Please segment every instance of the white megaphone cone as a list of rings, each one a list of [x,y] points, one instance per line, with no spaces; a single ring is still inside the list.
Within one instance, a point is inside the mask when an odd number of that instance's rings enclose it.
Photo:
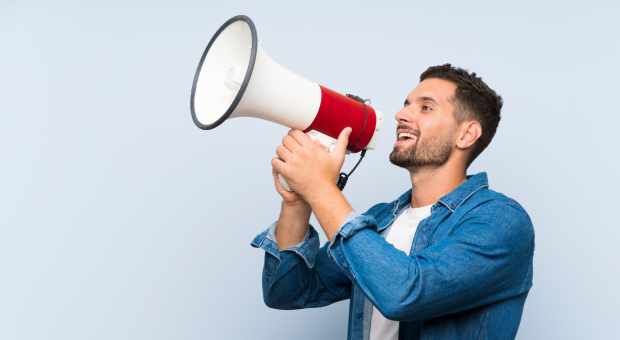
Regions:
[[[200,129],[213,129],[229,118],[242,117],[252,117],[266,120],[308,133],[312,139],[318,139],[326,146],[332,148],[340,132],[347,127],[351,127],[352,131],[347,148],[351,153],[375,148],[384,120],[384,116],[362,101],[342,95],[303,78],[287,70],[272,60],[262,49],[257,38],[256,29],[251,19],[245,16],[236,16],[227,21],[216,33],[209,43],[199,63],[194,80],[191,95],[191,111],[194,122]],[[280,175],[280,182],[287,190],[291,189]]]

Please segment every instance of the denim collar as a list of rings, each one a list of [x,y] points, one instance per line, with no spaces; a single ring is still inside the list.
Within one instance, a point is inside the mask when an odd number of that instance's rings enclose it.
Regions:
[[[467,176],[467,180],[462,184],[451,192],[439,199],[437,204],[442,204],[452,212],[460,206],[477,191],[484,188],[488,188],[488,180],[486,172],[482,172],[475,175],[471,175]],[[396,200],[393,203],[392,214],[397,215],[402,211],[405,206],[411,205],[411,195],[412,189],[410,189],[402,195]]]
[[[466,200],[479,190],[484,188],[488,188],[488,180],[486,172],[482,172],[472,176],[467,176],[467,181],[465,182],[448,194],[439,199],[438,202],[445,206],[453,212],[457,208],[463,204]]]
[[[403,209],[404,208],[411,205],[411,197],[412,189],[409,189],[408,191],[403,194],[393,202],[393,207],[391,211],[393,215],[397,217]]]

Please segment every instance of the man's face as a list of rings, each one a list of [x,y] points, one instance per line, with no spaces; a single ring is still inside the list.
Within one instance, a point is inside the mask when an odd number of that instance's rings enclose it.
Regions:
[[[455,133],[458,126],[454,117],[454,105],[452,101],[456,89],[456,85],[446,80],[431,78],[423,81],[408,95],[403,109],[397,113],[395,117],[398,122],[397,133],[397,141],[390,156],[390,161],[397,166],[409,169],[428,167],[439,167],[447,162],[452,152]]]

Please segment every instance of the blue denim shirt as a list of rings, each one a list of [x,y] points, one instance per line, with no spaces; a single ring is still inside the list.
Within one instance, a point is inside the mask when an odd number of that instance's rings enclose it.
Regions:
[[[516,336],[527,294],[532,285],[534,241],[534,230],[529,216],[516,201],[489,189],[486,172],[468,177],[467,181],[432,206],[431,215],[420,223],[413,240],[410,256],[398,250],[383,237],[397,216],[411,204],[411,189],[393,202],[377,204],[363,214],[351,212],[332,240],[319,249],[319,237],[312,225],[301,243],[293,247],[279,251],[274,237],[275,224],[254,239],[252,245],[266,250],[262,283],[264,300],[269,307],[281,309],[293,309],[319,307],[350,298],[348,339],[369,339],[372,304],[388,319],[399,321],[399,339],[512,339]]]

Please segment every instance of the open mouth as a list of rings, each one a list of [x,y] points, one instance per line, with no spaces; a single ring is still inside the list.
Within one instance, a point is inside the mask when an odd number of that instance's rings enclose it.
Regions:
[[[414,141],[418,139],[418,135],[414,133],[402,130],[398,130],[400,131],[397,131],[397,144],[412,141]]]
[[[417,139],[417,135],[416,135],[412,133],[406,132],[402,132],[398,134],[398,141],[403,141],[413,139]]]

